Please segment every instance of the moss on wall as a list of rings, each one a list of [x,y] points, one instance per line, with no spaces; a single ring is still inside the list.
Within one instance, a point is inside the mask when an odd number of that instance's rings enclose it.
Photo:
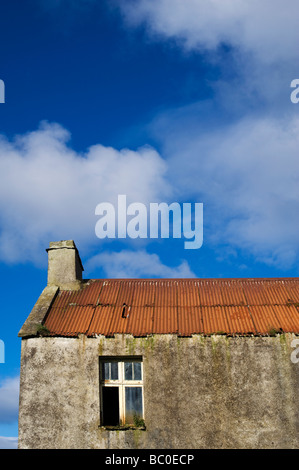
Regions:
[[[294,448],[299,447],[299,418],[298,411],[299,365],[290,361],[292,334],[285,334],[271,337],[229,337],[222,335],[212,335],[208,337],[197,335],[187,338],[181,338],[174,335],[160,335],[138,338],[127,335],[117,335],[113,338],[98,337],[60,338],[45,337],[22,339],[22,347],[19,440],[21,448],[156,448]],[[144,406],[146,431],[107,431],[99,427],[100,388],[99,377],[99,359],[101,355],[116,356],[133,355],[142,356],[144,371]]]

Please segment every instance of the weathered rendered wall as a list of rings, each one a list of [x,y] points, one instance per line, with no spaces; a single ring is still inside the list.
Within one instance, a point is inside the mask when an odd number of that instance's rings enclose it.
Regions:
[[[296,336],[286,335],[271,337],[227,337],[223,336],[180,338],[174,335],[163,335],[145,338],[134,338],[130,336],[87,338],[53,338],[47,337],[22,339],[21,384],[19,426],[19,448],[145,448],[149,449],[212,448],[299,448],[299,365],[291,361],[292,348],[290,343]],[[108,431],[99,427],[99,355],[143,355],[144,373],[144,401],[146,430]]]

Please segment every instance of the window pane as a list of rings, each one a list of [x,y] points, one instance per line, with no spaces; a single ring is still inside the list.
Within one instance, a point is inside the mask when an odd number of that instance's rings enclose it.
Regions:
[[[116,362],[112,362],[111,365],[111,380],[118,380],[118,363]]]
[[[118,380],[118,363],[116,362],[104,362],[106,363],[102,363],[102,380]]]
[[[142,406],[142,387],[125,387],[125,408],[126,406],[125,415],[125,419],[126,423],[136,424],[136,419],[142,418],[143,411]]]
[[[132,363],[126,362],[125,363],[125,380],[132,380],[133,376],[132,378]]]
[[[109,363],[102,363],[102,379],[105,380],[109,380],[110,376],[109,375]]]
[[[142,379],[141,374],[141,363],[139,362],[135,362],[133,363],[134,365],[134,380],[140,380]]]

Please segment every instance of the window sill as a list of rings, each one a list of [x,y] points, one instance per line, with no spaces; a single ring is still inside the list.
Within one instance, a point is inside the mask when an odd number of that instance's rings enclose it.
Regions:
[[[133,425],[128,425],[120,426],[122,425],[112,426],[104,426],[100,425],[99,428],[104,429],[110,431],[118,431],[137,430],[145,431],[147,426],[142,426],[138,427]]]

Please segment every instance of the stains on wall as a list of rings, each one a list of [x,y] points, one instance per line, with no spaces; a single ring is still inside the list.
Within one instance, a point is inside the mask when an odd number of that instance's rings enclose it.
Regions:
[[[99,337],[91,338],[81,335],[77,338],[42,337],[22,339],[22,356],[19,430],[19,447],[24,448],[153,448],[299,448],[299,417],[298,412],[299,364],[293,364],[290,358],[292,352],[291,343],[295,336],[290,334],[271,337],[228,337],[224,335],[215,335],[208,337],[197,335],[187,338],[181,338],[174,335],[158,335],[141,338],[135,338],[130,335],[117,335],[113,338]],[[144,383],[144,407],[146,430],[108,431],[100,426],[100,413],[99,356],[135,356],[143,357]]]

